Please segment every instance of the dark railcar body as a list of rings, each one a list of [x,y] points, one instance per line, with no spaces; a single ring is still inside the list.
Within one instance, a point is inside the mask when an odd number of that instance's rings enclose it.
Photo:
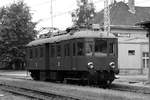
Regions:
[[[67,34],[53,37],[44,39],[41,39],[33,41],[27,45],[27,66],[28,64],[27,70],[31,72],[31,77],[32,75],[33,79],[40,80],[44,80],[48,79],[53,80],[58,80],[62,81],[66,78],[73,78],[86,79],[89,81],[92,79],[88,76],[96,77],[94,81],[98,82],[103,81],[108,82],[106,81],[112,82],[115,78],[115,74],[119,74],[118,63],[118,42],[116,38],[112,36],[106,36],[106,34],[98,31],[93,31],[88,30],[84,31],[78,31],[72,34]],[[93,70],[94,74],[92,75],[91,73]],[[113,61],[113,65],[109,65],[112,63]]]

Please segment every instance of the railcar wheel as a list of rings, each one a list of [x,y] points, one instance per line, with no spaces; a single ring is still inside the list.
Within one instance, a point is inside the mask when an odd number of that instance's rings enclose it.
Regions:
[[[98,76],[94,75],[89,74],[87,80],[88,78],[88,85],[91,85],[89,86],[93,85],[93,86],[97,85],[98,82],[97,77]]]
[[[40,76],[38,71],[30,71],[30,74],[34,81],[35,80],[40,80]]]

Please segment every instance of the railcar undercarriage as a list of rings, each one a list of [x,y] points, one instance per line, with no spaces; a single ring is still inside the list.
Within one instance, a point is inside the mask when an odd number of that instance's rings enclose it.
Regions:
[[[43,70],[29,70],[30,74],[34,81],[35,80],[48,81],[55,82],[59,82],[63,83],[62,82],[66,83],[71,80],[78,83],[82,84],[91,85],[103,85],[107,86],[111,85],[112,81],[115,79],[115,75],[113,71],[109,71],[109,72],[105,70],[103,71],[55,71],[45,70],[47,71]]]

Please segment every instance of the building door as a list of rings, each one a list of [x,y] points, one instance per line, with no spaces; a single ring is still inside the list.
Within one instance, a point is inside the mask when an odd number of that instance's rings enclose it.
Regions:
[[[148,72],[148,68],[149,58],[149,53],[147,52],[143,52],[142,57],[142,63],[143,67],[142,67],[144,74]]]

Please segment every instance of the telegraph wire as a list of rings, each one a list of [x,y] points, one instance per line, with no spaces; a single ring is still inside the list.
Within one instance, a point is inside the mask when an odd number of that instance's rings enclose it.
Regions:
[[[135,3],[137,6],[137,4],[141,4],[146,2],[150,2],[150,1],[144,1]]]
[[[50,3],[50,1],[48,0],[49,1],[45,1],[41,3],[35,4],[32,6],[39,7],[37,6],[42,6]],[[57,0],[53,0],[51,1],[55,1]]]
[[[73,9],[65,12],[63,12],[53,15],[53,18],[61,16],[72,12],[77,9]],[[97,3],[104,2],[104,0],[98,1],[100,0],[95,1],[93,2],[94,4]],[[50,20],[50,18],[48,16],[47,18],[43,18],[42,22],[43,21]],[[145,2],[140,2],[140,3],[144,3]],[[138,4],[139,4],[139,3],[135,3]]]
[[[53,19],[54,18],[65,15],[66,14],[67,14],[71,13],[75,10],[77,9],[73,9],[65,12],[58,13],[54,15],[50,14],[53,16],[50,17],[42,18],[40,22],[47,21],[47,20],[51,20],[52,21]],[[100,1],[98,0],[92,3],[96,3],[103,2],[105,0]],[[54,22],[50,23],[52,24]],[[68,8],[69,10],[69,7]],[[52,8],[51,7],[51,9],[52,9]]]

